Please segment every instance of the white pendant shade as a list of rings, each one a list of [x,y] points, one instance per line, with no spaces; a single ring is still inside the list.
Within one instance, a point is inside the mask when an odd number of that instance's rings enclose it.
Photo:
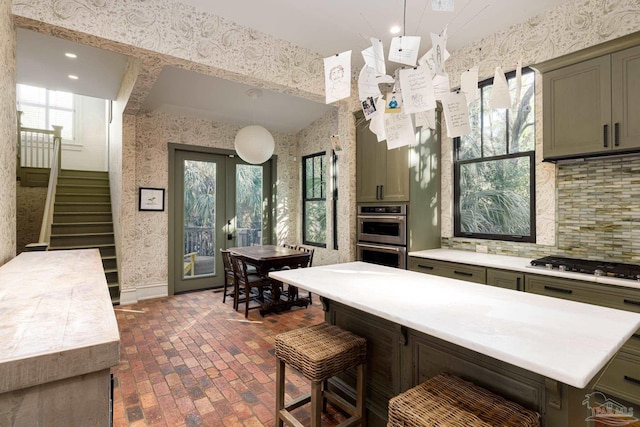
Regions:
[[[235,137],[235,149],[241,159],[251,164],[261,164],[268,160],[273,154],[275,145],[273,137],[269,131],[263,127],[258,125],[252,125],[242,128]]]

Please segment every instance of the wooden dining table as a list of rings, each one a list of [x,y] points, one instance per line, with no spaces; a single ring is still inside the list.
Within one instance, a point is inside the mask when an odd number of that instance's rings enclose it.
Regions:
[[[228,249],[232,254],[241,256],[244,260],[246,264],[254,266],[260,275],[266,277],[270,271],[286,269],[293,269],[307,266],[311,255],[307,252],[295,249],[273,245],[258,245],[256,246],[233,247]],[[299,297],[298,288],[292,285],[288,285],[286,292],[284,292],[282,282],[274,282],[272,288],[272,297],[265,299],[260,310],[261,315],[271,312],[278,312],[287,310],[294,306],[307,307],[310,303],[310,299],[306,297]]]

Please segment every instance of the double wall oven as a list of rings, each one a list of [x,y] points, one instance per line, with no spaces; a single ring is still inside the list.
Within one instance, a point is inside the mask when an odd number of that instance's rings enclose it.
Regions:
[[[404,269],[406,269],[407,235],[407,205],[359,205],[357,220],[358,229],[357,236],[357,259],[361,261]]]

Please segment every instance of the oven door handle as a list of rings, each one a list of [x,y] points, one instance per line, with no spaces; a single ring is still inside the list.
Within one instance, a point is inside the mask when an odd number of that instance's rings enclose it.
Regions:
[[[362,248],[366,248],[392,252],[402,253],[405,248],[401,247],[388,246],[384,246],[365,243],[358,243],[357,246]]]
[[[387,220],[402,221],[406,219],[406,216],[398,216],[378,215],[358,215],[358,219],[363,220]]]

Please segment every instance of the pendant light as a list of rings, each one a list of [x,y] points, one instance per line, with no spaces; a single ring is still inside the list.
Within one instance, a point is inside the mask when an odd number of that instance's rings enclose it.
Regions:
[[[235,138],[235,149],[240,158],[246,162],[252,164],[260,164],[265,162],[273,155],[275,144],[273,137],[267,129],[258,125],[254,124],[240,129]],[[247,91],[246,95],[253,100],[254,119],[255,124],[255,101],[262,96],[262,90],[253,88]]]

